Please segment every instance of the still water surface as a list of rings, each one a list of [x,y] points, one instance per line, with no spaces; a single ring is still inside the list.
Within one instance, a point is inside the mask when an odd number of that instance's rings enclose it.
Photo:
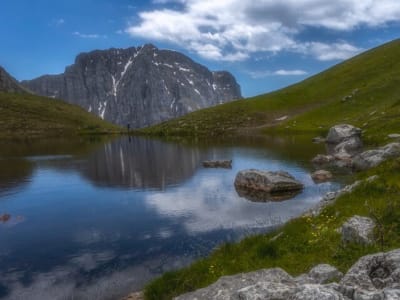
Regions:
[[[268,138],[260,140],[245,140],[203,144],[166,142],[141,138],[125,138],[105,142],[81,140],[73,141],[44,141],[1,144],[0,153],[0,215],[9,214],[10,218],[0,222],[0,299],[118,299],[133,290],[139,289],[150,279],[166,271],[187,265],[194,259],[205,255],[222,242],[237,240],[249,234],[264,232],[303,212],[317,202],[324,193],[339,188],[339,183],[314,184],[309,175],[312,168],[309,162],[313,155],[324,151],[321,145],[313,145],[307,137],[306,142],[299,138]],[[239,170],[249,168],[288,171],[305,184],[305,190],[290,201],[258,203],[239,197],[233,186],[234,177]],[[200,164],[207,159],[233,159],[232,169],[204,169]]]

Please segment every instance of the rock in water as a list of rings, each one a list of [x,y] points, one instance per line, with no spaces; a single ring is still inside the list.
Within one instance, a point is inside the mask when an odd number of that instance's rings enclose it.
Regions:
[[[331,128],[330,129],[328,135],[326,139],[326,142],[332,144],[338,144],[342,142],[351,138],[361,138],[361,134],[362,130],[351,125],[345,124],[339,124],[341,125],[336,125]]]
[[[232,160],[216,160],[214,161],[205,161],[203,162],[203,166],[206,168],[232,168]]]
[[[297,192],[303,189],[303,184],[298,181],[292,176],[289,173],[282,171],[273,172],[269,171],[264,171],[253,169],[239,171],[236,176],[234,184],[239,194],[246,197],[246,194],[253,195],[255,198],[257,193],[275,195],[279,197],[279,195],[286,195],[288,192],[291,196]]]
[[[76,104],[108,121],[124,126],[130,124],[130,128],[141,128],[184,115],[193,111],[241,98],[240,87],[233,76],[227,72],[212,72],[203,66],[196,63],[184,55],[174,51],[160,50],[149,44],[142,47],[123,49],[113,49],[83,53],[77,56],[74,64],[66,68],[65,73],[58,75],[48,75],[21,83],[26,87],[40,95],[62,99],[73,104]]]
[[[310,175],[312,176],[311,177],[315,182],[319,183],[328,181],[332,179],[333,177],[332,173],[328,171],[324,170],[319,170]]]

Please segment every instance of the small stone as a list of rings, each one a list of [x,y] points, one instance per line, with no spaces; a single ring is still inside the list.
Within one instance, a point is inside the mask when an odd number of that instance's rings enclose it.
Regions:
[[[318,154],[317,156],[312,159],[312,163],[317,165],[321,165],[328,164],[334,161],[334,157],[330,155],[328,155]]]
[[[314,181],[315,182],[319,183],[328,181],[332,179],[333,177],[332,173],[326,170],[319,170],[310,175],[312,176],[311,177]]]
[[[373,232],[375,227],[375,222],[371,219],[367,217],[355,216],[346,221],[342,226],[341,231],[342,237],[342,241],[346,243],[350,243],[350,242],[362,244],[370,244],[372,241]]]
[[[214,161],[204,161],[203,163],[203,167],[208,168],[232,168],[232,160],[216,160]]]

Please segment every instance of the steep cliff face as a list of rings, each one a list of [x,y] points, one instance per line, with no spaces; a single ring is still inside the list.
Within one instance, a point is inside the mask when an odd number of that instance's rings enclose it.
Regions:
[[[22,93],[27,92],[24,88],[20,86],[18,82],[3,68],[0,65],[0,92],[13,93]]]
[[[85,53],[78,55],[74,64],[66,68],[65,73],[58,75],[46,75],[33,80],[21,82],[23,85],[38,94],[63,99],[71,103],[79,105],[104,119],[120,125],[130,124],[132,128],[139,128],[151,125],[183,115],[192,111],[241,98],[240,87],[233,76],[227,72],[212,72],[180,53],[167,50],[160,50],[149,44],[142,47],[123,49],[114,49]]]

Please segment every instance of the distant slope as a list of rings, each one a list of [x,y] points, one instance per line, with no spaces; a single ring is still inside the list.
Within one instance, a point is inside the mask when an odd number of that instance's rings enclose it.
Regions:
[[[0,92],[7,92],[20,93],[24,93],[28,91],[20,85],[19,84],[4,68],[0,66]]]
[[[86,112],[82,109],[74,105],[68,104],[60,100],[56,100],[29,94],[20,94],[0,92],[0,138],[21,138],[73,135],[87,133],[97,133],[118,132],[120,128],[103,121],[97,117]]]
[[[302,82],[275,92],[248,99],[233,102],[195,112],[181,118],[171,121],[143,130],[144,133],[159,135],[220,135],[266,131],[284,131],[295,132],[306,131],[318,133],[324,133],[328,127],[336,123],[347,122],[364,128],[367,139],[371,142],[380,142],[387,133],[400,132],[400,60],[400,40],[396,40],[366,52]]]

